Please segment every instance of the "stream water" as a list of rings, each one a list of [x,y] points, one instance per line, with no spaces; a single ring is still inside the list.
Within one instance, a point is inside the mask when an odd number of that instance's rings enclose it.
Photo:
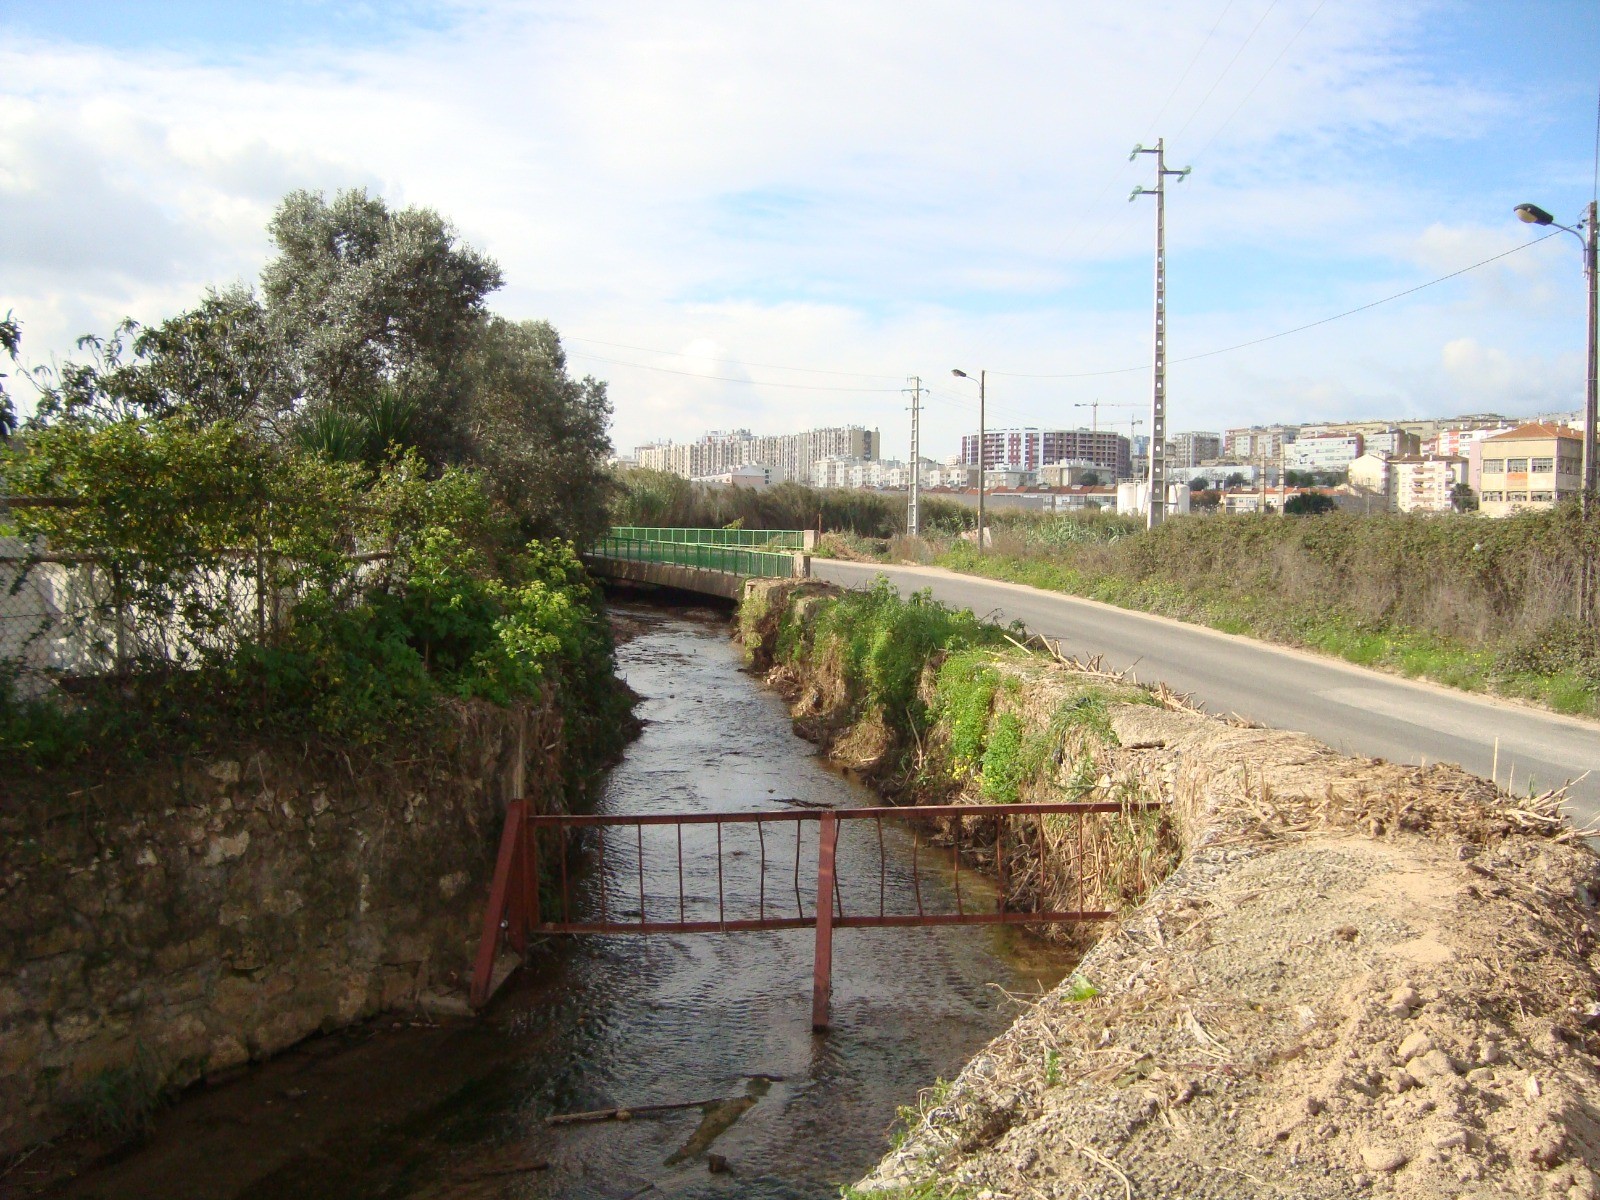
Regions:
[[[832,1030],[815,1036],[810,1029],[811,930],[569,939],[517,976],[478,1021],[388,1020],[310,1042],[228,1084],[199,1089],[158,1117],[152,1137],[117,1161],[98,1165],[51,1194],[105,1200],[256,1200],[523,1197],[611,1200],[639,1196],[774,1198],[829,1197],[880,1157],[898,1109],[939,1076],[949,1077],[1016,1014],[1005,992],[1032,992],[1059,979],[1066,960],[989,928],[839,930],[834,943]],[[644,731],[605,782],[601,812],[747,811],[769,807],[844,807],[875,803],[873,794],[828,766],[792,731],[782,701],[740,670],[723,618],[632,606],[624,614],[637,633],[619,647],[620,670],[640,695]],[[547,1114],[740,1096],[754,1103],[721,1108],[718,1133],[693,1109],[602,1123],[546,1127]],[[841,843],[840,875],[880,884],[878,848]],[[910,835],[895,827],[886,841],[888,886],[905,883]],[[695,844],[685,843],[685,872],[694,887],[717,868]],[[920,886],[937,891],[953,882],[923,860]],[[607,859],[607,875],[638,870],[621,846]],[[711,1173],[708,1152],[726,1160],[728,1171]],[[729,876],[730,895],[751,882]]]

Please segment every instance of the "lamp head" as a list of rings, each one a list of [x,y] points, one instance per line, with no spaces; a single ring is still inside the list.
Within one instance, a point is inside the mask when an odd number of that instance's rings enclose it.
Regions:
[[[1516,216],[1523,222],[1545,226],[1553,224],[1554,220],[1553,216],[1538,206],[1531,204],[1519,204],[1514,210]]]
[[[964,378],[970,378],[966,372],[958,368],[951,371],[953,376]]]
[[[1145,152],[1145,148],[1140,144],[1136,144],[1132,151],[1131,150],[1129,161],[1133,161],[1140,154]]]
[[[1143,194],[1154,194],[1153,190],[1148,190],[1142,186],[1135,186],[1129,197],[1129,203],[1133,202],[1136,198]]]

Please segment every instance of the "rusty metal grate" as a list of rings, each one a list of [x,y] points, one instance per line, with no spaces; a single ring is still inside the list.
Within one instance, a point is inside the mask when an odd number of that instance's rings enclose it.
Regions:
[[[501,938],[521,953],[536,935],[579,934],[621,935],[816,929],[812,1027],[827,1028],[833,929],[1081,922],[1111,919],[1115,911],[1087,908],[1083,878],[1076,878],[1072,907],[1016,909],[1007,907],[1011,850],[1034,847],[1035,897],[1046,897],[1046,820],[1071,820],[1082,861],[1085,821],[1124,818],[1157,804],[1061,803],[860,808],[831,811],[607,815],[529,815],[522,800],[509,805],[473,983],[473,1004],[485,1003]],[[964,890],[962,868],[976,853],[993,864],[999,891],[974,896],[971,879]],[[859,828],[867,850],[854,856],[855,877],[843,878],[839,869],[841,833]],[[909,867],[891,866],[889,844],[910,832]],[[925,889],[926,874],[947,868],[950,885]],[[596,832],[581,871],[575,849],[590,831]],[[931,826],[943,831],[948,844],[932,844],[923,834]],[[877,873],[860,871],[860,861],[871,862],[876,849]]]

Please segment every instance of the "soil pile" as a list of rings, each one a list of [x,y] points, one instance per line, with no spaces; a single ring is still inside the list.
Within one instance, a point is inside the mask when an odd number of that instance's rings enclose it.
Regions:
[[[891,1192],[933,1181],[971,1197],[1481,1197],[1596,1197],[1600,1189],[1600,1011],[1595,937],[1600,860],[1559,821],[1559,795],[1517,799],[1454,767],[1410,768],[1341,756],[1307,736],[1239,726],[1169,707],[1118,704],[1109,715],[1116,738],[1102,783],[1131,780],[1171,801],[1186,849],[1180,868],[1083,960],[1078,976],[1046,997],[966,1067],[952,1086],[930,1089],[905,1140],[860,1187]]]

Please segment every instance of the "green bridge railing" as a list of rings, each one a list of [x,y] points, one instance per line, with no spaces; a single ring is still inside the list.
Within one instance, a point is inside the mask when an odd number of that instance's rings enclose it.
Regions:
[[[725,546],[776,551],[796,551],[804,549],[804,531],[713,528],[640,527],[612,527],[609,537],[636,541]]]
[[[683,566],[749,577],[784,578],[796,575],[796,553],[803,548],[803,532],[777,531],[617,527],[596,543],[592,553],[605,558]]]

